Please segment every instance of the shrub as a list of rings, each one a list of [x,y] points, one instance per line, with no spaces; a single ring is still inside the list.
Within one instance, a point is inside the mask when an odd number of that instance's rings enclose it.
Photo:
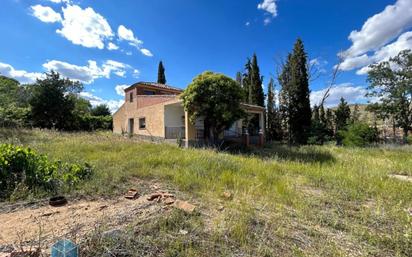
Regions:
[[[412,145],[412,135],[409,135],[407,138],[407,143],[410,145]]]
[[[363,147],[369,145],[378,141],[378,132],[376,128],[371,127],[367,124],[361,123],[356,123],[351,125],[350,125],[347,130],[343,131],[340,131],[340,135],[343,139],[343,142],[342,140],[344,146],[354,146]]]
[[[18,185],[23,184],[31,191],[42,190],[49,192],[57,190],[59,185],[74,185],[78,183],[82,180],[90,177],[92,170],[90,165],[86,163],[85,165],[64,163],[57,161],[49,161],[45,155],[40,155],[31,149],[16,146],[9,144],[0,144],[0,198],[7,198],[10,194]]]

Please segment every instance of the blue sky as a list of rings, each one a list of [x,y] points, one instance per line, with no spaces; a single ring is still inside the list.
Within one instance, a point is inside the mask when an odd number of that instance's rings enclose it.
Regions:
[[[367,101],[363,96],[365,92],[367,65],[384,60],[404,49],[412,49],[412,0],[348,0],[344,1],[306,0],[192,0],[99,0],[2,0],[0,11],[0,73],[17,79],[23,83],[29,83],[46,71],[53,69],[70,78],[82,81],[85,85],[84,97],[90,99],[93,104],[106,103],[114,110],[122,103],[121,88],[138,81],[155,81],[157,76],[157,64],[162,59],[165,65],[168,84],[184,89],[196,75],[206,70],[218,72],[234,77],[237,71],[242,71],[247,57],[256,52],[265,86],[271,76],[276,76],[276,65],[292,48],[297,37],[302,38],[311,61],[322,76],[311,82],[312,104],[318,101],[331,76],[333,68],[338,61],[338,53],[342,56],[341,72],[327,104],[334,105],[342,95],[352,102],[363,103]]]

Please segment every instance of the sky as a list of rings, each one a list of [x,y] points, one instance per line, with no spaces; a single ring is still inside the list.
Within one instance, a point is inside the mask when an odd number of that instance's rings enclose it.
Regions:
[[[188,86],[195,76],[207,70],[222,73],[234,78],[238,71],[243,71],[247,58],[256,53],[264,81],[263,86],[265,90],[270,77],[276,78],[279,65],[292,48],[297,38],[302,38],[310,62],[318,74],[310,83],[312,105],[319,102],[330,83],[333,71],[340,59],[339,74],[326,104],[334,107],[342,96],[350,103],[366,103],[365,93],[368,65],[389,59],[403,49],[412,49],[412,0],[353,0],[337,1],[313,0],[99,0],[1,0],[0,17],[0,74],[14,78],[23,83],[32,83],[50,70],[55,70],[65,77],[82,82],[86,89],[80,94],[94,104],[107,104],[113,112],[123,103],[124,88],[138,81],[157,81],[157,65],[161,59],[166,67],[167,84],[184,89]]]

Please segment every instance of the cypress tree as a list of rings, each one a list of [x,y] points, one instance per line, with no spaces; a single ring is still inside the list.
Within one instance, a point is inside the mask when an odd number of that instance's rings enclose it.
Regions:
[[[247,62],[245,66],[245,72],[243,76],[243,85],[245,90],[246,100],[247,103],[256,105],[264,107],[264,98],[265,98],[262,86],[263,78],[260,74],[260,71],[256,54],[252,55],[252,59],[248,58]]]
[[[251,61],[249,57],[245,65],[245,71],[243,75],[242,84],[243,91],[244,97],[244,102],[247,103],[251,104],[252,102],[252,96],[250,88],[251,88]]]
[[[284,66],[280,79],[282,85],[282,89],[287,97],[287,108],[288,124],[289,144],[306,144],[310,133],[312,112],[310,105],[309,93],[310,95],[309,87],[309,83],[307,67],[307,55],[305,52],[303,43],[299,38],[295,43],[292,55],[288,56],[288,60]]]
[[[290,140],[289,115],[289,107],[290,99],[289,94],[291,77],[290,79],[291,71],[290,66],[292,55],[288,53],[287,61],[283,64],[282,71],[278,78],[279,83],[281,87],[279,94],[279,113],[282,130],[284,139],[290,143],[291,139]]]
[[[275,89],[274,80],[270,78],[270,81],[268,85],[268,89],[267,110],[267,135],[270,140],[277,140],[281,139],[281,130],[279,116],[278,110],[276,106],[276,100]]]
[[[165,68],[164,67],[162,61],[159,62],[158,71],[158,78],[157,82],[160,84],[166,84]]]

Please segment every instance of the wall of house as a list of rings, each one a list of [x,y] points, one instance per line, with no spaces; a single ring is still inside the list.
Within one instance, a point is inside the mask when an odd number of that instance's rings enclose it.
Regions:
[[[137,96],[136,97],[137,107],[138,109],[149,106],[158,104],[164,102],[169,101],[176,98],[178,96],[170,95],[139,95]]]
[[[118,111],[113,114],[113,132],[117,134],[122,134],[127,132],[127,126],[125,109],[125,105],[123,104],[119,109]]]
[[[147,138],[160,139],[165,137],[165,105],[175,103],[180,100],[174,99],[168,101],[164,101],[164,102],[141,108],[136,108],[135,102],[131,103],[127,102],[113,115],[113,129],[114,133],[124,133],[128,132],[128,125],[129,119],[134,118],[134,134],[140,136]],[[146,125],[146,129],[139,129],[139,118],[145,118]],[[180,120],[182,119],[180,116]]]
[[[184,117],[185,113],[183,107],[184,106],[178,105],[167,105],[169,106],[165,106],[165,114],[164,112],[165,126],[168,127],[184,127]]]

